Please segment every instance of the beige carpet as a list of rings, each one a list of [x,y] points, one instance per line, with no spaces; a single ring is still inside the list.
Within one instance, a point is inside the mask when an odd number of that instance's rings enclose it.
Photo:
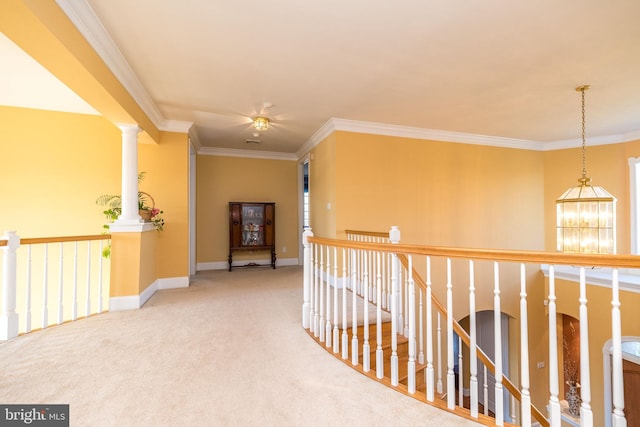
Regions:
[[[414,426],[473,426],[478,424],[439,410],[400,394],[359,374],[320,348],[301,327],[302,275],[299,267],[284,267],[274,270],[265,268],[200,273],[193,278],[190,288],[160,291],[140,310],[108,313],[23,336],[0,345],[0,403],[42,404],[53,403],[70,403],[71,426]]]

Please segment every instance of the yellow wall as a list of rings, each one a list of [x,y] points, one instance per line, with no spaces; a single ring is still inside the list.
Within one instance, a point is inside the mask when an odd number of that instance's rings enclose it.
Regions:
[[[147,172],[139,186],[140,190],[151,194],[157,207],[163,211],[162,217],[166,220],[163,232],[158,232],[156,237],[158,256],[158,277],[165,278],[189,276],[188,248],[189,240],[188,210],[189,204],[189,144],[187,134],[167,132],[160,132],[160,144],[139,144],[139,170]]]
[[[237,202],[275,202],[276,252],[278,258],[298,258],[298,247],[302,228],[298,224],[298,165],[295,161],[258,159],[199,155],[197,159],[197,193],[196,197],[197,211],[197,263],[227,262],[229,246],[229,222],[228,203],[232,201]],[[261,259],[270,258],[267,252],[257,252],[253,254],[245,253],[234,254],[234,259]]]
[[[104,231],[102,209],[94,203],[98,196],[114,189],[119,194],[121,162],[121,141],[120,130],[102,117],[95,116],[6,107],[0,107],[0,120],[3,124],[0,130],[0,156],[3,160],[0,177],[0,231],[15,230],[20,237],[33,237],[98,234]]]
[[[0,156],[4,161],[0,173],[0,231],[15,230],[20,237],[38,237],[100,234],[105,231],[102,227],[105,221],[101,207],[94,202],[101,194],[121,194],[121,161],[122,139],[120,129],[100,116],[53,112],[20,108],[0,107],[0,120],[3,124],[0,134]],[[139,170],[148,172],[139,187],[153,196],[158,207],[164,210],[165,230],[157,235],[157,255],[160,261],[156,278],[188,277],[188,143],[186,134],[161,132],[161,144],[139,144]]]
[[[406,138],[338,132],[336,148],[336,227],[338,232],[348,229],[388,230],[392,224],[400,227],[403,242],[447,246],[529,249],[543,249],[543,239],[543,158],[541,153],[532,151],[421,140]]]
[[[338,208],[336,198],[337,188],[336,167],[337,162],[336,155],[336,144],[337,134],[333,133],[320,143],[311,151],[309,163],[309,175],[310,225],[314,235],[323,237],[332,238],[336,238],[336,233],[341,231],[336,229],[336,213]]]

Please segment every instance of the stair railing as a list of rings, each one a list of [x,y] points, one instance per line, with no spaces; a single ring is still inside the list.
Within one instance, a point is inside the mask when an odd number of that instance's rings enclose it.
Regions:
[[[503,418],[502,388],[506,388],[513,398],[506,409],[514,413],[514,398],[520,401],[520,425],[529,426],[534,418],[540,425],[560,426],[560,406],[558,392],[558,358],[555,336],[549,333],[549,419],[531,405],[529,378],[527,304],[527,266],[537,274],[543,264],[549,264],[549,330],[555,332],[555,286],[554,269],[556,265],[577,266],[580,271],[581,373],[581,426],[593,426],[590,402],[589,342],[585,290],[585,269],[595,267],[612,267],[611,287],[613,296],[612,310],[613,372],[613,411],[610,417],[624,420],[622,390],[618,285],[618,270],[622,268],[640,269],[640,258],[636,256],[580,255],[526,251],[507,251],[402,245],[392,238],[389,243],[318,238],[308,228],[303,235],[305,267],[304,278],[303,325],[331,351],[346,361],[351,357],[351,364],[362,372],[386,383],[383,377],[390,377],[388,384],[401,391],[439,406],[432,389],[447,396],[446,409],[466,414],[455,405],[455,379],[453,355],[453,332],[471,349],[470,358],[477,357],[487,369],[493,372],[496,378],[495,395],[495,418],[487,422],[477,410],[477,373],[475,368],[470,368],[471,407],[466,416],[486,423],[500,425],[514,421]],[[503,375],[500,332],[501,281],[511,282],[509,266],[519,266],[520,298],[520,383],[518,387]],[[476,291],[474,281],[482,280],[486,284],[488,278],[474,271],[474,263],[489,262],[494,266],[492,272],[495,321],[495,360],[491,361],[477,346],[475,339],[474,303]],[[452,263],[455,259],[469,262],[469,298],[470,328],[469,335],[453,318],[453,284],[461,281],[452,279]],[[420,355],[422,300],[426,305],[426,367],[420,366],[421,375],[409,375],[418,368]],[[385,310],[373,301],[372,293],[382,300],[382,267],[388,266],[390,287],[389,309]],[[392,329],[389,362],[378,356],[386,345],[380,332],[384,315],[390,318]],[[446,350],[446,389],[442,389],[440,374],[441,352],[441,316],[445,316]],[[434,313],[430,312],[433,290],[446,288],[446,307],[436,301]],[[342,345],[325,331],[335,330],[340,321],[338,306],[342,307]],[[398,361],[398,341],[406,334],[408,350],[406,360]],[[446,260],[445,278],[441,277],[442,267],[432,277],[431,259]],[[413,259],[426,259],[426,279],[422,280]],[[375,351],[370,351],[372,345],[368,325],[376,323]],[[416,391],[416,380],[425,379],[425,391]],[[370,370],[370,356],[376,359],[375,375]],[[404,319],[400,322],[399,309],[404,305]],[[434,316],[438,320],[437,325],[428,325]],[[403,334],[405,320],[409,330]],[[390,265],[384,262],[385,257],[390,257]],[[357,325],[365,325],[361,334]],[[347,338],[351,327],[351,341]],[[460,266],[454,270],[460,274]]]
[[[53,324],[59,324],[106,311],[108,303],[109,283],[109,260],[103,257],[103,250],[111,239],[110,235],[72,236],[60,237],[26,238],[22,239],[13,232],[6,232],[0,239],[0,248],[4,252],[0,266],[2,276],[0,298],[0,340],[7,340],[36,329],[44,329]]]

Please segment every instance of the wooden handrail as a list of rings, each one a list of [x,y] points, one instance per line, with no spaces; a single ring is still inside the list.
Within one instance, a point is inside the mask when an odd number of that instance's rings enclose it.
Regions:
[[[470,348],[470,337],[464,328],[453,318],[453,329],[466,345]],[[502,377],[505,388],[519,401],[521,401],[521,392],[503,373]],[[482,363],[488,368],[491,373],[495,376],[495,366],[488,356],[481,349],[477,347],[478,356]],[[538,408],[531,404],[531,415],[544,427],[549,427],[549,422]],[[427,284],[414,267],[413,274],[414,281],[420,288],[426,292]],[[447,310],[432,293],[432,300],[438,311],[445,315],[447,314]],[[397,257],[405,269],[408,269],[408,260],[406,255],[402,254]]]
[[[111,239],[111,234],[101,234],[99,235],[68,236],[54,237],[26,238],[21,238],[19,243],[24,245],[31,244],[56,243],[96,240],[107,240]],[[6,246],[7,240],[0,238],[0,246]]]
[[[462,248],[399,244],[351,241],[310,236],[307,241],[315,244],[393,253],[468,259],[515,262],[524,263],[553,264],[592,267],[635,268],[640,269],[640,256],[634,255],[581,254],[535,251],[527,251],[505,250]]]
[[[359,235],[364,236],[387,238],[389,237],[389,233],[387,232],[373,232],[369,231],[351,230],[345,230],[345,234]]]

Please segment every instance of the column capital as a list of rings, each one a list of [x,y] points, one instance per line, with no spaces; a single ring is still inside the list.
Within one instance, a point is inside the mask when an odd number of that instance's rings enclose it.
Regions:
[[[116,126],[121,130],[123,134],[134,134],[136,135],[141,132],[142,129],[136,124],[121,123],[117,123]]]

